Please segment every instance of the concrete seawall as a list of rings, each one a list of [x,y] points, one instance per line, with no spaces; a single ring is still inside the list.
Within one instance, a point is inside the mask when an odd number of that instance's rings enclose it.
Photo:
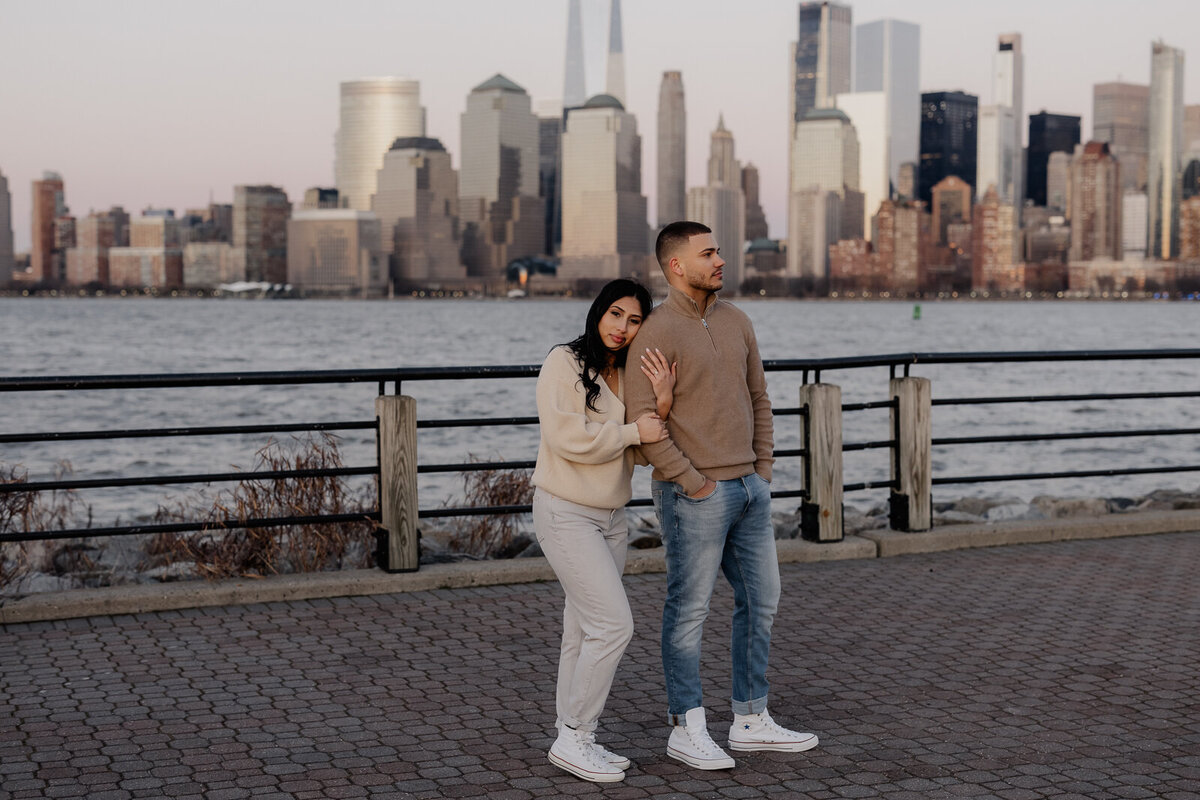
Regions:
[[[522,559],[463,562],[423,566],[418,572],[390,574],[375,569],[286,575],[263,578],[133,585],[37,594],[6,602],[0,608],[0,624],[5,624],[219,606],[524,583],[556,580],[545,558]],[[1200,532],[1200,510],[1129,513],[1111,516],[944,526],[920,534],[882,530],[865,532],[838,542],[816,543],[800,540],[778,540],[780,563],[808,563],[840,560],[882,558],[974,548],[1184,532]],[[663,551],[656,549],[630,551],[626,574],[663,573]]]

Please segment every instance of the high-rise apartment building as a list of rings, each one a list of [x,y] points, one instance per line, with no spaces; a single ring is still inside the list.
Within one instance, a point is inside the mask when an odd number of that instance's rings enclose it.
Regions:
[[[932,231],[935,244],[944,245],[949,242],[948,227],[954,224],[971,223],[973,199],[973,192],[969,183],[957,176],[949,175],[932,188],[930,206],[932,217]]]
[[[1193,261],[1200,260],[1200,196],[1194,196],[1181,203],[1180,220],[1180,240],[1179,259],[1186,261]]]
[[[682,78],[679,71],[667,71],[663,73],[659,94],[657,124],[657,223],[659,227],[684,218],[686,199],[686,116]]]
[[[1026,189],[1025,198],[1032,201],[1035,206],[1049,206],[1047,187],[1049,158],[1052,153],[1072,153],[1080,142],[1081,118],[1073,115],[1053,114],[1043,111],[1029,116],[1028,135],[1028,146],[1026,156]]]
[[[920,152],[921,105],[920,82],[920,29],[917,24],[887,19],[855,26],[855,47],[854,92],[882,92],[886,99],[887,168],[890,185],[889,196],[894,194],[899,184],[901,165],[918,161]]]
[[[932,225],[927,212],[918,204],[907,202],[898,203],[889,199],[882,202],[879,210],[874,219],[874,242],[877,273],[883,278],[883,283],[893,291],[904,294],[913,294],[920,290],[922,283],[922,261],[929,248]]]
[[[626,102],[624,61],[620,5],[620,0],[610,0],[610,20],[607,59],[606,66],[606,86],[605,93],[615,98],[623,104]]]
[[[1184,131],[1183,148],[1185,152],[1200,153],[1200,104],[1184,105]]]
[[[234,189],[233,218],[233,239],[234,257],[244,264],[246,281],[285,284],[287,273],[287,222],[291,214],[291,207],[285,190],[269,185],[237,185]]]
[[[1018,266],[1015,247],[1016,237],[1015,209],[1011,202],[1002,201],[994,185],[988,187],[983,197],[974,207],[972,223],[972,288],[978,291],[1013,291],[1023,287],[1023,279]]]
[[[11,222],[11,193],[9,189],[7,178],[0,171],[0,287],[4,287],[11,282],[15,265],[14,256],[14,240]]]
[[[56,266],[55,233],[55,220],[67,213],[63,180],[57,172],[45,171],[41,180],[32,181],[32,197],[31,218],[32,238],[30,256],[31,280],[36,283],[57,284],[64,277],[58,273]]]
[[[458,176],[452,166],[450,156],[440,141],[429,137],[405,137],[396,140],[387,154],[379,172],[373,208],[381,224],[381,252],[390,256],[390,276],[404,289],[466,278],[466,270],[460,259],[461,237],[458,215]]]
[[[883,91],[840,94],[835,98],[836,108],[847,116],[857,134],[859,154],[859,171],[857,189],[864,195],[865,214],[867,221],[877,212],[882,202],[891,197],[891,182],[889,169],[888,98]],[[865,236],[870,240],[872,234],[868,225]]]
[[[459,219],[463,226],[463,258],[469,276],[492,278],[502,276],[510,260],[542,253],[545,235],[543,200],[539,198],[539,123],[532,111],[530,98],[523,88],[502,75],[498,74],[474,88],[468,97],[466,110],[461,116],[461,167],[459,173]]]
[[[726,287],[734,292],[738,290],[744,276],[743,256],[745,236],[745,196],[742,189],[742,172],[740,163],[736,160],[733,135],[725,127],[723,117],[719,117],[717,128],[711,134],[707,185],[690,189],[687,196],[686,218],[703,223],[712,229],[726,263],[724,270]]]
[[[287,282],[303,292],[366,296],[382,292],[387,286],[387,257],[382,253],[380,221],[374,213],[350,209],[316,208],[297,211],[288,221],[288,259]]]
[[[829,246],[842,239],[862,238],[863,234],[863,197],[859,189],[859,144],[857,132],[849,117],[839,109],[810,109],[804,121],[797,125],[789,184],[793,189],[789,197],[788,252],[788,275],[821,279],[829,277]]]
[[[114,288],[146,288],[163,289],[183,286],[183,260],[180,239],[180,222],[172,213],[144,214],[132,219],[129,224],[129,247],[112,247],[108,252],[109,284]]]
[[[129,245],[130,216],[119,205],[105,212],[94,212],[76,222],[76,245],[66,252],[66,282],[73,286],[85,286],[92,285],[109,286],[110,280],[109,251],[115,247],[124,247]]]
[[[1088,261],[1099,258],[1122,260],[1123,252],[1121,211],[1122,199],[1119,162],[1112,156],[1106,143],[1093,141],[1085,145],[1077,145],[1071,163],[1071,237],[1070,258],[1071,262]]]
[[[765,213],[760,202],[760,192],[759,171],[752,163],[746,163],[742,169],[742,187],[746,206],[745,237],[747,241],[769,238],[769,231]]]
[[[1146,172],[1149,143],[1149,86],[1120,82],[1094,84],[1093,93],[1093,140],[1108,143],[1111,154],[1122,163],[1123,190],[1145,190],[1147,176]]]
[[[1166,260],[1177,258],[1178,253],[1179,207],[1182,200],[1183,112],[1184,51],[1166,45],[1160,41],[1152,44],[1152,62],[1149,107],[1149,134],[1147,192],[1149,205],[1148,214],[1148,255]]]
[[[948,176],[956,176],[966,182],[974,192],[977,173],[977,139],[978,97],[959,91],[925,93],[921,95],[920,151],[917,198],[927,204],[931,202],[932,188]]]
[[[646,199],[641,193],[641,141],[635,119],[616,98],[603,94],[590,98],[582,107],[568,110],[562,142],[562,201],[563,217],[560,277],[571,280],[605,280],[632,275],[648,281],[649,232],[646,221]]]
[[[1124,258],[1128,260],[1140,260],[1146,258],[1148,243],[1148,195],[1144,192],[1127,191],[1122,195],[1122,241]]]
[[[376,189],[375,179],[384,157],[397,137],[417,137],[425,135],[425,109],[420,105],[418,81],[396,77],[381,77],[342,82],[340,86],[339,128],[335,140],[335,180],[342,206],[359,210],[370,210],[371,197]]]

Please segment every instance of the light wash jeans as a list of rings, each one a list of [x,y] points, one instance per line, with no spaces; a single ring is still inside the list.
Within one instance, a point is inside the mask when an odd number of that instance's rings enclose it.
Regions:
[[[669,723],[681,726],[687,710],[704,705],[699,668],[703,626],[719,569],[735,591],[731,644],[732,666],[732,709],[737,714],[759,713],[766,708],[768,689],[766,676],[772,624],[778,607],[780,583],[775,541],[771,519],[769,483],[754,472],[743,478],[719,481],[714,492],[701,500],[690,499],[676,483],[653,481],[652,492],[661,527],[667,565],[667,591],[662,624],[662,657],[667,690]]]
[[[603,509],[576,504],[538,488],[533,495],[534,532],[565,593],[565,600],[556,697],[557,726],[563,725],[585,731],[594,731],[610,690],[617,667],[633,633],[633,620],[622,580],[628,543],[628,529],[625,508]]]

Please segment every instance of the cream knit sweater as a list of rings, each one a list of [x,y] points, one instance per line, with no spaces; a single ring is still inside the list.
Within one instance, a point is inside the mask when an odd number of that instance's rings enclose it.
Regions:
[[[595,402],[598,412],[586,407],[586,392],[580,377],[581,364],[567,347],[560,346],[551,351],[542,367],[537,381],[536,396],[540,428],[540,442],[532,484],[556,496],[583,505],[600,508],[622,508],[631,498],[631,481],[635,459],[635,447],[641,442],[636,424],[626,424],[623,397],[625,377],[621,369],[618,394],[614,395],[604,380],[600,379],[601,392]]]

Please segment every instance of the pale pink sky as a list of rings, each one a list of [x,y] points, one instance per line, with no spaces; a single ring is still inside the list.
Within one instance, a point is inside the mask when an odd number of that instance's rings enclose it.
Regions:
[[[460,114],[470,89],[498,71],[525,87],[536,103],[561,98],[567,0],[207,0],[201,4],[158,0],[0,0],[0,171],[9,181],[17,250],[29,247],[30,183],[48,169],[63,174],[70,211],[79,216],[119,203],[134,214],[147,206],[183,208],[231,201],[234,184],[279,184],[296,201],[307,187],[333,185],[333,136],[337,126],[339,81],[369,76],[398,75],[420,80],[430,135],[442,139],[458,163]],[[797,0],[623,0],[627,108],[636,115],[643,142],[643,187],[654,215],[655,126],[659,80],[664,69],[682,69],[687,102],[689,186],[704,182],[709,136],[721,112],[735,137],[738,159],[758,165],[772,236],[785,235],[788,46],[797,37]],[[1152,40],[1187,49],[1200,29],[1200,0],[996,0],[862,0],[852,3],[855,24],[891,17],[922,26],[922,91],[963,89],[990,103],[990,64],[999,32],[1022,32],[1026,59],[1025,111],[1081,114],[1084,138],[1090,135],[1092,84],[1119,79],[1148,84]],[[589,55],[589,92],[600,92],[608,0],[584,0]],[[1200,103],[1200,47],[1186,58],[1185,103]]]

